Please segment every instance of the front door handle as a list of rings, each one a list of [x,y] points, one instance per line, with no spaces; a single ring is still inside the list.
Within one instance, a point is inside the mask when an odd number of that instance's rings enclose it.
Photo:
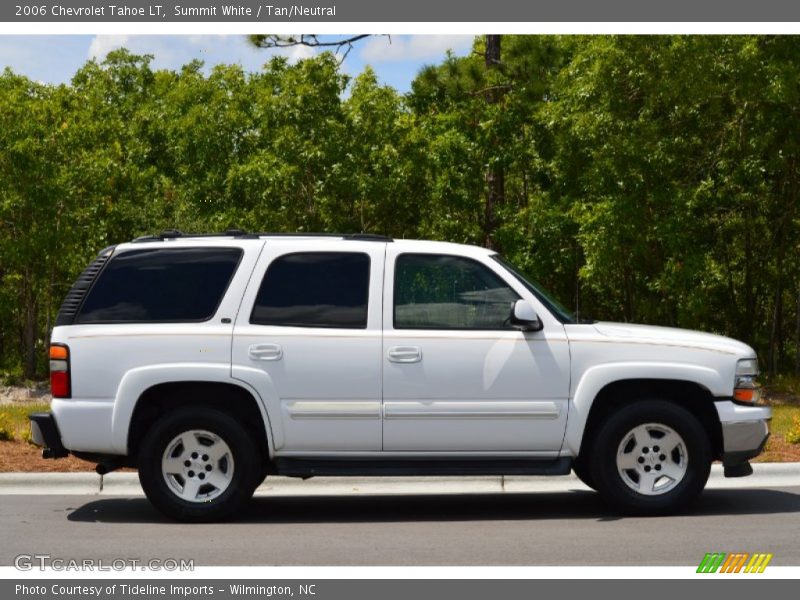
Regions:
[[[248,353],[250,359],[266,361],[276,361],[282,359],[283,353],[281,346],[277,344],[257,344],[249,346]]]
[[[417,346],[395,346],[389,348],[387,352],[387,357],[389,361],[397,363],[414,363],[422,361],[422,354],[421,349]]]

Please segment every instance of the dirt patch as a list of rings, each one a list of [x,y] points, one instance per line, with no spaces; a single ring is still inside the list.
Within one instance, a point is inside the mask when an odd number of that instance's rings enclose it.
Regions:
[[[763,453],[750,461],[755,463],[770,462],[796,462],[800,461],[800,444],[792,444],[787,442],[782,435],[774,434],[769,439]]]
[[[0,446],[0,472],[94,472],[95,465],[72,456],[60,459],[42,459],[40,448],[23,441],[1,441]]]

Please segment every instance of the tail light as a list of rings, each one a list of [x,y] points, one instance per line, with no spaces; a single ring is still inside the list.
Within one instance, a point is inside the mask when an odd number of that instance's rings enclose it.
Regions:
[[[60,344],[51,344],[49,349],[50,367],[50,385],[53,398],[71,398],[70,358],[68,345]]]

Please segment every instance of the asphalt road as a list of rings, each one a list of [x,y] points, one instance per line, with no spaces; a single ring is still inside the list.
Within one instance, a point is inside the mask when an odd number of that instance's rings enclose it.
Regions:
[[[194,559],[196,566],[245,565],[697,565],[706,552],[773,552],[772,565],[800,566],[800,487],[777,487],[765,489],[707,489],[691,512],[680,516],[649,518],[619,517],[606,509],[595,493],[581,490],[504,494],[256,497],[237,521],[223,524],[185,525],[166,521],[143,497],[68,495],[0,495],[0,531],[4,532],[0,552],[0,565],[11,565],[18,554],[45,554],[64,559]]]

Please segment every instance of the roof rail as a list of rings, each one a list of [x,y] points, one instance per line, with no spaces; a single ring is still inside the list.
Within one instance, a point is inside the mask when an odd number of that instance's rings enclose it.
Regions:
[[[394,242],[393,238],[381,234],[363,233],[352,233],[348,234],[334,233],[292,232],[260,232],[254,235],[269,237],[321,237],[340,238],[344,240],[363,241]]]
[[[258,238],[257,234],[253,234],[237,228],[232,228],[223,232],[215,233],[185,233],[176,229],[171,229],[165,230],[157,235],[147,235],[138,237],[133,240],[133,243],[155,241],[161,241],[169,239],[188,238],[224,237],[247,238]]]
[[[133,240],[134,243],[142,242],[155,241],[162,241],[166,239],[172,239],[177,238],[184,237],[185,234],[179,230],[175,229],[170,229],[168,230],[164,230],[157,235],[147,235],[138,237]]]
[[[163,241],[168,239],[187,238],[230,237],[250,239],[255,239],[261,237],[321,237],[340,238],[344,240],[385,242],[394,242],[393,238],[384,235],[368,233],[354,233],[350,234],[328,233],[284,232],[247,232],[241,229],[232,228],[220,233],[185,233],[176,229],[165,230],[156,235],[147,235],[134,238],[133,243],[157,241]]]
[[[393,238],[381,234],[365,233],[356,233],[354,234],[349,234],[343,235],[344,239],[352,240],[367,241],[390,242],[394,242]]]

